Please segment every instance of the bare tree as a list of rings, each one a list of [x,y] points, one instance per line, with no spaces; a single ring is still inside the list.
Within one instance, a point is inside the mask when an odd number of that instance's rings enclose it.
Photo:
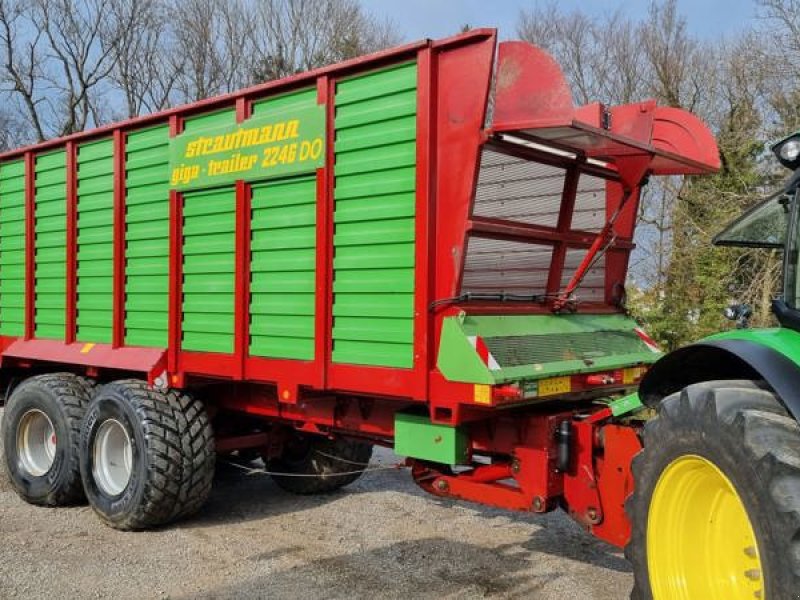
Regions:
[[[399,43],[399,38],[388,21],[381,21],[367,14],[356,0],[266,0],[258,4],[256,20],[257,25],[250,31],[254,35],[252,42],[256,60],[251,72],[253,81],[270,80],[381,49]]]
[[[42,76],[43,72],[42,41],[43,31],[31,27],[32,20],[29,7],[24,0],[0,0],[0,41],[2,45],[4,69],[0,77],[3,91],[7,93],[15,100],[20,102],[33,130],[33,137],[39,141],[46,139],[44,119],[41,115],[42,105],[47,101],[43,88]],[[30,31],[29,35],[22,35],[22,31]]]
[[[110,0],[109,12],[116,27],[108,28],[108,43],[112,48],[114,67],[110,75],[113,85],[121,92],[124,102],[124,116],[131,117],[164,109],[173,103],[177,74],[183,71],[186,58],[175,50],[168,21],[166,8],[161,0]]]

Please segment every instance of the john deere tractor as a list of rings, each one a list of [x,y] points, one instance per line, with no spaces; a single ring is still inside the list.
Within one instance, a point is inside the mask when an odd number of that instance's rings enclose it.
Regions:
[[[735,220],[714,238],[715,245],[779,249],[783,251],[783,292],[771,305],[780,327],[764,329],[746,328],[747,307],[732,307],[727,316],[740,321],[740,327],[707,338],[666,355],[655,364],[642,381],[639,394],[645,404],[658,409],[658,416],[643,428],[643,450],[633,461],[636,489],[626,504],[634,532],[626,551],[637,575],[633,598],[712,600],[800,598],[800,359],[800,196],[800,133],[795,133],[771,147],[780,162],[794,172],[783,188]]]

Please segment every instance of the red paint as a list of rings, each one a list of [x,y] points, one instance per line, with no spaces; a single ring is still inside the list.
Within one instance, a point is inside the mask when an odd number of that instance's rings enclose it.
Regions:
[[[125,205],[126,191],[125,145],[126,137],[125,132],[117,128],[113,135],[113,162],[114,168],[113,205],[114,222],[113,243],[113,255],[114,259],[113,274],[113,306],[112,347],[117,348],[124,345],[125,327],[125,281],[126,209]]]
[[[31,152],[26,152],[24,156],[25,176],[25,195],[24,199],[25,205],[25,318],[24,339],[28,340],[34,338],[35,326],[35,155]]]
[[[65,342],[69,344],[75,341],[77,313],[77,145],[71,141],[66,144],[66,263]]]

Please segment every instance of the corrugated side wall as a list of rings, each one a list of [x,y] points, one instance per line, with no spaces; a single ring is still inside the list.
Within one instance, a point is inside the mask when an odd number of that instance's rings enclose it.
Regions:
[[[129,133],[126,140],[126,206],[125,345],[164,347],[168,344],[169,279],[169,126],[159,126]]]
[[[183,220],[183,298],[182,349],[189,351],[232,353],[234,348],[235,232],[235,191],[233,185],[205,190],[184,193]],[[187,119],[184,128],[188,132],[223,123],[235,123],[235,111],[225,110]]]
[[[25,309],[25,168],[23,159],[0,165],[0,334],[10,336],[20,336],[24,335]]]
[[[333,348],[332,357],[334,362],[409,368],[413,365],[414,266],[416,150],[416,100],[417,72],[416,63],[405,63],[342,81],[336,86],[335,145],[335,167]]]
[[[35,167],[35,336],[40,338],[63,339],[65,332],[66,272],[66,152],[62,150],[37,156]]]
[[[77,150],[77,324],[76,340],[83,342],[111,343],[113,323],[113,235],[114,201],[113,142],[110,138],[80,145]]]
[[[257,184],[252,187],[251,227],[250,355],[265,357],[310,360],[314,359],[316,258],[316,175],[284,178]],[[316,88],[256,103],[253,110],[254,115],[294,107],[298,108],[316,104]]]

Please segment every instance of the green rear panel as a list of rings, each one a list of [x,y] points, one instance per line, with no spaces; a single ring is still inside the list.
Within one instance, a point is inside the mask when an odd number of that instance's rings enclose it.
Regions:
[[[250,355],[290,359],[314,360],[315,279],[316,275],[316,176],[312,175],[279,179],[253,185],[251,208],[251,244]],[[255,103],[252,114],[258,115],[264,112],[317,105],[317,90],[314,88]]]
[[[182,349],[189,351],[232,353],[234,348],[235,264],[235,190],[233,186],[184,193],[183,222],[183,302]],[[234,121],[235,113],[230,109],[196,117],[186,121],[185,130],[189,132],[208,126]]]
[[[24,332],[25,308],[25,168],[23,159],[0,165],[0,334],[10,336],[22,336]]]
[[[636,332],[637,324],[633,319],[621,314],[567,314],[561,315],[453,316],[444,318],[437,358],[437,366],[446,379],[460,382],[492,385],[615,369],[654,363],[662,354],[647,346]],[[477,338],[481,339],[491,359],[481,358],[476,348]]]
[[[166,125],[129,133],[126,142],[126,236],[125,345],[167,347],[168,341],[169,270],[169,130]]]
[[[415,63],[406,63],[343,81],[336,86],[336,101],[334,251],[333,362],[411,368],[413,361],[413,331],[416,147],[417,68]]]
[[[66,264],[66,153],[62,150],[38,156],[36,160],[35,173],[35,336],[40,338],[63,339],[65,332]]]
[[[77,152],[77,192],[77,327],[76,340],[83,342],[111,343],[113,318],[113,234],[114,202],[113,139],[106,139],[79,146]]]

